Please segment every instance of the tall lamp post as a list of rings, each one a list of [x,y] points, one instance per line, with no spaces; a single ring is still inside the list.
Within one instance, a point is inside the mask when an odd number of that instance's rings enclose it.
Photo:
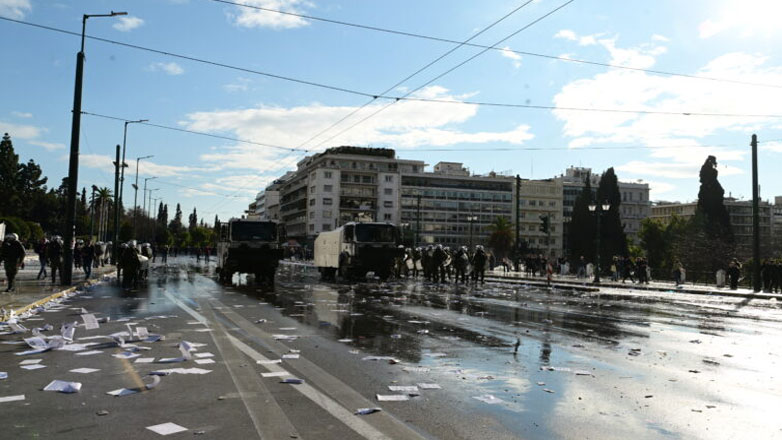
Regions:
[[[153,208],[152,203],[153,205],[153,200],[152,193],[161,189],[159,188],[155,188],[153,189],[149,189],[149,196],[148,213],[147,215],[150,220],[152,219]],[[150,240],[149,239],[149,231],[147,231],[147,242],[152,241]],[[153,220],[153,231],[154,229],[154,224],[155,222]],[[158,199],[153,199],[156,200]]]
[[[597,226],[596,243],[596,256],[597,254],[594,280],[594,284],[600,284],[600,250],[601,228],[600,224],[603,213],[608,212],[610,208],[610,205],[607,201],[601,204],[594,203],[588,206],[590,212],[595,213],[596,217]]]
[[[123,196],[124,194],[124,168],[128,166],[125,161],[126,150],[127,130],[129,124],[146,122],[149,120],[143,119],[138,119],[140,120],[126,121],[124,123],[123,141],[122,152],[122,167],[120,179],[120,188],[119,199],[121,204],[124,200]]]
[[[135,236],[136,229],[137,207],[138,178],[139,161],[143,159],[147,159],[155,156],[153,155],[149,155],[147,156],[137,157],[136,162],[137,160],[136,170],[135,183],[133,184],[134,192],[134,206],[133,227],[134,234]],[[146,186],[146,179],[145,184]]]
[[[402,229],[402,243],[403,245],[406,237],[406,232],[410,233],[410,224],[408,223],[401,223],[400,226]]]
[[[473,223],[478,220],[478,216],[469,216],[468,215],[467,220],[469,223],[469,247],[471,251],[473,247]]]
[[[72,126],[68,178],[68,184],[65,228],[63,233],[65,243],[64,256],[61,278],[61,284],[70,285],[72,281],[73,261],[73,250],[72,245],[74,236],[76,199],[78,175],[80,124],[82,93],[84,58],[85,59],[84,49],[86,25],[87,19],[93,17],[111,17],[121,15],[127,15],[127,12],[112,12],[108,14],[83,14],[83,21],[80,50],[77,55],[72,116]]]

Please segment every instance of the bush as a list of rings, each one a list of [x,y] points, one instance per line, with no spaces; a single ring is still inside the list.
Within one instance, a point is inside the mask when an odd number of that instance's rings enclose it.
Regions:
[[[0,217],[0,222],[5,222],[6,226],[6,234],[15,233],[19,235],[20,241],[26,241],[30,236],[30,229],[27,223],[19,218],[15,217]]]

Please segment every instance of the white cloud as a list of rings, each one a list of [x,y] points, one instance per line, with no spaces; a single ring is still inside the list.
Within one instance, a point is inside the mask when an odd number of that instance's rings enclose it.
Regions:
[[[27,112],[12,111],[11,114],[14,116],[21,118],[32,118],[34,114]]]
[[[232,83],[226,84],[222,86],[224,90],[230,93],[241,92],[245,92],[249,90],[249,86],[251,82],[251,79],[239,77],[236,81]]]
[[[577,37],[574,31],[566,29],[565,29],[558,31],[554,36],[554,38],[559,38],[568,40],[573,41],[577,41]]]
[[[144,24],[144,20],[140,18],[132,16],[119,17],[119,21],[115,23],[112,27],[117,30],[123,32],[128,32],[141,26]]]
[[[512,60],[514,68],[518,69],[521,65],[522,56],[514,52],[507,46],[500,51],[501,56]]]
[[[161,62],[157,62],[149,65],[146,70],[153,72],[162,71],[169,75],[180,75],[184,73],[184,70],[181,66],[174,62],[165,63]]]
[[[237,6],[229,15],[235,25],[249,28],[262,27],[276,29],[286,29],[302,27],[309,25],[308,21],[299,17],[261,10],[251,8],[242,6]],[[312,6],[311,2],[304,0],[238,0],[235,2],[245,5],[259,7],[293,13],[303,13],[303,8]]]
[[[761,151],[765,151],[777,153],[782,153],[782,142],[777,141],[775,142],[761,143],[759,147]]]
[[[139,161],[139,175],[143,176],[170,177],[183,175],[205,170],[196,167],[182,166],[163,165],[147,160]],[[80,154],[79,158],[81,166],[112,171],[114,170],[113,158],[107,155],[89,154]]]
[[[9,133],[12,138],[27,139],[25,140],[36,138],[42,134],[46,130],[42,128],[31,125],[27,125],[8,123],[0,121],[0,133]]]
[[[782,3],[777,0],[725,0],[720,7],[714,9],[714,17],[705,20],[698,25],[699,38],[706,39],[730,30],[730,38],[740,37],[745,38],[758,35],[766,37],[779,32],[779,18],[782,14]]]
[[[31,140],[27,143],[34,145],[42,147],[48,151],[53,151],[63,149],[65,149],[65,144],[59,143],[54,143],[42,141]]]
[[[27,12],[31,12],[32,8],[30,0],[0,0],[0,16],[2,16],[14,19],[20,20],[24,18]]]
[[[304,146],[304,148],[325,148],[336,145],[386,145],[400,149],[424,146],[443,146],[464,143],[482,144],[500,142],[519,145],[533,138],[528,125],[519,125],[506,131],[464,132],[455,126],[469,120],[477,114],[478,108],[472,105],[446,104],[428,102],[402,101],[388,108],[380,116],[368,119],[342,134],[324,143],[332,135],[373,113],[387,103],[380,103],[368,106],[343,124]],[[295,147],[331,125],[338,119],[357,108],[348,106],[313,105],[287,108],[263,106],[257,108],[194,113],[187,115],[188,120],[181,123],[188,129],[210,132],[230,132],[244,140],[253,140],[279,146]],[[278,170],[295,164],[296,158],[282,160],[278,163],[281,151],[247,144],[221,148],[200,158],[217,166],[265,171]],[[457,101],[458,97],[451,95],[442,87],[432,86],[418,92],[415,96]]]

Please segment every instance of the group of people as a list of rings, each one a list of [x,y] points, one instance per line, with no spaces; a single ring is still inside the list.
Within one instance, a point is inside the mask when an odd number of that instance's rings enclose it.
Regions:
[[[411,248],[404,249],[404,254],[395,260],[395,273],[398,278],[405,277],[417,277],[422,274],[425,280],[436,283],[446,283],[452,280],[456,283],[468,283],[468,277],[475,283],[479,282],[484,283],[485,270],[492,265],[493,256],[478,244],[472,251],[466,246],[462,246],[454,250],[439,244],[425,247]]]
[[[56,278],[58,271],[62,277],[62,263],[64,248],[62,237],[55,235],[48,239],[43,237],[33,246],[34,250],[38,256],[40,267],[37,279],[43,279],[47,278],[47,266],[50,268],[52,283],[56,284]],[[73,254],[73,264],[75,268],[83,270],[87,278],[91,277],[92,269],[106,264],[104,257],[105,253],[105,245],[101,242],[95,243],[92,241],[77,240],[74,247]]]
[[[767,259],[762,262],[761,267],[761,274],[763,289],[764,292],[771,293],[777,293],[782,291],[782,259]]]

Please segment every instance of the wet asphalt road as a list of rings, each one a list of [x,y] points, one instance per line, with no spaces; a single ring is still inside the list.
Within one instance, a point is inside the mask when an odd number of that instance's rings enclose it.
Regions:
[[[282,265],[274,289],[257,287],[242,276],[229,288],[216,283],[210,266],[183,258],[155,269],[147,286],[130,293],[104,284],[65,302],[61,307],[22,322],[28,328],[53,323],[57,335],[60,323],[80,320],[81,308],[112,320],[95,331],[77,327],[75,343],[94,343],[83,351],[101,350],[92,356],[61,350],[18,357],[20,335],[0,335],[0,369],[10,376],[0,382],[0,397],[25,394],[25,400],[1,403],[4,438],[159,438],[147,426],[170,422],[189,429],[170,437],[237,438],[470,438],[483,439],[618,438],[782,438],[782,424],[774,414],[782,405],[779,348],[782,331],[782,309],[775,301],[691,295],[663,292],[546,290],[517,284],[490,282],[476,288],[409,281],[348,285],[321,282],[313,269],[298,265]],[[111,356],[125,351],[107,338],[80,339],[127,330],[128,322],[165,336],[165,341],[137,343],[139,357],[125,360]],[[211,371],[204,374],[169,374],[153,389],[119,398],[104,393],[123,387],[142,388],[153,370],[193,367]],[[376,395],[406,394],[389,390],[387,386],[411,386],[436,383],[441,389],[422,389],[407,401],[378,403]],[[53,379],[82,382],[83,388],[76,395],[40,391]],[[160,358],[181,356],[176,344],[183,341],[200,344],[193,359],[179,363],[159,363]],[[20,361],[39,358],[46,368],[23,370]],[[383,412],[362,416],[352,415],[361,407],[381,407]],[[256,363],[279,359],[286,354],[299,354],[299,359],[283,359],[280,364]],[[278,383],[287,376],[305,380],[302,385]],[[363,359],[368,356],[390,356],[399,362]],[[284,371],[280,377],[261,377],[261,373]],[[77,368],[96,368],[92,373],[70,372]],[[491,394],[490,404],[474,398]],[[152,363],[138,363],[137,359],[153,357]],[[195,363],[212,358],[214,363]]]

